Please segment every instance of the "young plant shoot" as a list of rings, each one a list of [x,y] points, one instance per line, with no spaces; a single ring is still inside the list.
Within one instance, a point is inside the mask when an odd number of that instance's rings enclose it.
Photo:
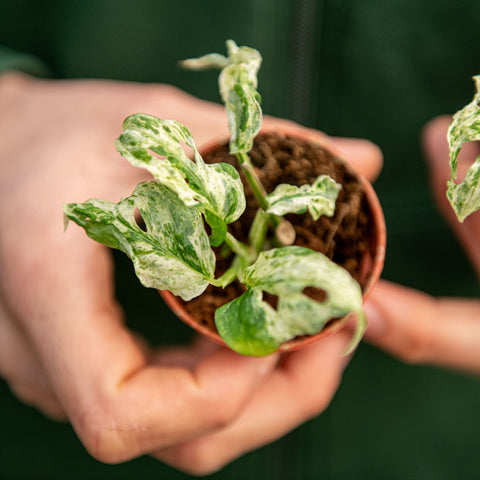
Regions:
[[[480,75],[476,75],[474,79],[476,86],[476,93],[472,102],[455,114],[448,130],[448,140],[450,151],[450,156],[451,178],[447,184],[447,196],[460,222],[463,222],[466,217],[480,208],[480,155],[475,161],[468,170],[462,182],[458,184],[455,181],[457,177],[457,166],[459,153],[463,144],[472,141],[480,141]]]
[[[197,69],[214,67],[220,69],[219,84],[221,96],[226,108],[229,128],[231,133],[230,152],[235,155],[258,202],[258,212],[250,228],[249,245],[242,243],[228,232],[228,225],[240,217],[245,208],[245,195],[238,170],[226,163],[208,164],[203,160],[188,129],[174,120],[165,120],[141,113],[129,116],[124,122],[122,133],[116,142],[116,149],[135,166],[147,169],[156,180],[139,184],[131,196],[116,203],[93,199],[83,203],[71,203],[64,206],[65,217],[83,227],[89,237],[109,247],[121,250],[131,258],[137,275],[144,286],[169,291],[187,301],[202,294],[209,284],[222,288],[236,280],[244,284],[246,291],[233,301],[217,309],[214,319],[219,333],[227,345],[241,354],[260,356],[275,352],[282,343],[300,335],[311,335],[320,332],[330,319],[344,316],[352,312],[357,315],[357,331],[350,348],[356,347],[365,327],[361,287],[348,273],[321,253],[291,244],[278,236],[279,225],[290,225],[282,217],[288,213],[310,213],[315,220],[322,215],[332,216],[340,186],[330,177],[322,175],[312,184],[300,187],[283,184],[267,195],[255,172],[248,155],[262,122],[262,114],[257,86],[257,73],[262,60],[258,51],[247,47],[238,47],[231,39],[227,44],[228,55],[212,54],[182,62],[184,66]],[[223,275],[215,277],[215,255],[212,248],[221,245],[234,253],[231,265]],[[325,292],[326,300],[319,302],[303,294],[305,287],[315,287]],[[278,296],[278,304],[275,309],[263,300],[263,292]],[[193,160],[185,154],[183,143],[193,150]],[[138,214],[143,218],[144,226],[139,227]],[[269,250],[271,244],[281,245]]]

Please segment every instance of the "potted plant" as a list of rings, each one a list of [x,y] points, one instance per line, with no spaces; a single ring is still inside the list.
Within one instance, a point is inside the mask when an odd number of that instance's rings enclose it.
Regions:
[[[213,54],[183,62],[184,66],[192,68],[220,67],[219,83],[231,135],[229,141],[217,142],[199,152],[188,129],[176,121],[159,119],[148,114],[134,114],[125,119],[122,133],[116,143],[117,150],[134,165],[148,170],[156,180],[139,184],[131,196],[116,203],[93,199],[81,204],[73,203],[64,206],[65,217],[81,226],[92,239],[124,252],[132,259],[137,276],[145,286],[158,289],[177,315],[199,331],[242,354],[261,355],[303,347],[339,329],[352,314],[358,319],[351,348],[355,348],[367,324],[361,304],[380,276],[385,253],[385,226],[379,203],[370,184],[352,170],[336,151],[318,136],[299,129],[283,132],[261,129],[262,115],[257,87],[257,74],[261,61],[260,53],[250,47],[239,47],[232,41],[227,41],[228,56]],[[191,159],[185,149],[192,149]]]

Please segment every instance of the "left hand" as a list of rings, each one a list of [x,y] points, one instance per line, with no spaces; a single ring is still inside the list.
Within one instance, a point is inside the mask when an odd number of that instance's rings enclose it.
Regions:
[[[373,291],[366,307],[369,325],[364,339],[407,362],[427,364],[433,364],[471,373],[480,374],[480,301],[472,299],[450,298],[434,298],[422,292],[383,281]],[[430,122],[424,130],[423,139],[425,154],[430,166],[432,186],[439,207],[465,248],[477,272],[480,277],[480,213],[474,213],[462,223],[458,221],[445,195],[446,181],[450,177],[448,144],[445,138],[451,117],[439,117]],[[480,153],[480,145],[476,143],[464,144],[459,160],[459,178],[463,178],[466,169]]]
[[[192,346],[164,350],[150,349],[127,328],[113,291],[112,261],[107,249],[89,239],[78,227],[62,231],[62,203],[94,197],[115,200],[131,192],[135,184],[148,178],[143,171],[133,168],[116,154],[113,144],[125,115],[141,111],[176,119],[188,126],[199,145],[216,135],[227,133],[223,107],[194,98],[172,87],[107,81],[45,81],[11,73],[0,76],[0,209],[0,373],[18,398],[55,418],[68,419],[88,451],[101,462],[117,463],[148,453],[184,471],[200,474],[214,471],[241,454],[274,440],[326,408],[339,384],[346,361],[342,356],[350,339],[345,330],[305,350],[286,355],[261,358],[243,357],[228,349],[215,346],[204,340]],[[331,139],[363,174],[373,178],[381,168],[382,156],[378,148],[365,140]],[[270,126],[285,120],[265,119]]]

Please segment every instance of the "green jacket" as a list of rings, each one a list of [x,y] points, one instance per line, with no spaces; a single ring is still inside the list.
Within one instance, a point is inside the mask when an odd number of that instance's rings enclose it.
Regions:
[[[462,251],[437,212],[430,195],[419,139],[422,126],[435,115],[454,112],[471,100],[474,89],[471,77],[480,71],[478,54],[473,47],[478,41],[480,2],[475,0],[453,3],[447,0],[277,0],[211,1],[105,0],[0,0],[0,44],[11,50],[0,50],[0,65],[21,69],[58,78],[106,78],[174,84],[201,98],[219,101],[214,73],[194,74],[177,69],[177,60],[213,51],[223,52],[226,38],[259,49],[264,57],[259,86],[265,113],[293,119],[333,135],[369,138],[378,144],[385,154],[385,168],[376,186],[385,213],[389,237],[384,277],[438,295],[478,295],[478,283]],[[432,368],[405,365],[366,345],[361,345],[349,367],[335,399],[326,412],[275,443],[243,457],[213,476],[217,479],[392,479],[469,479],[478,477],[479,380]],[[69,426],[54,424],[14,399],[2,383],[0,390],[1,401],[0,478],[71,478],[159,478],[178,479],[188,477],[146,457],[118,466],[105,466],[88,457]],[[143,321],[131,326],[154,339],[176,341],[191,334],[163,308],[157,295],[140,287],[123,258],[116,255],[118,267],[118,294],[129,318],[137,317],[141,307]],[[12,50],[24,53],[39,71],[13,60]]]

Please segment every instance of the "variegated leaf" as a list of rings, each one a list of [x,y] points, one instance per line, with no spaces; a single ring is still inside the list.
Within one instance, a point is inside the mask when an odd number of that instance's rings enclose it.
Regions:
[[[183,66],[194,69],[215,68],[222,68],[219,78],[220,93],[227,110],[228,123],[231,135],[230,146],[231,153],[247,153],[252,148],[253,140],[261,127],[262,119],[262,111],[260,105],[260,96],[257,90],[257,76],[262,60],[260,53],[255,49],[244,46],[238,47],[233,40],[228,40],[226,44],[228,56],[224,57],[218,54],[211,54],[195,59],[191,59],[181,62]]]
[[[136,114],[128,117],[124,122],[123,131],[116,143],[117,150],[135,166],[145,168],[157,179],[177,194],[186,205],[198,207],[205,215],[206,220],[213,229],[212,243],[217,246],[224,241],[226,230],[226,224],[233,222],[242,214],[245,208],[245,197],[239,174],[233,166],[225,163],[205,164],[196,147],[190,131],[179,122],[161,119],[145,114]],[[189,159],[182,146],[182,142],[193,149],[195,162]]]
[[[190,300],[203,292],[214,276],[215,257],[211,249],[201,216],[197,209],[188,208],[171,189],[156,182],[146,182],[139,184],[132,195],[116,204],[111,202],[94,199],[81,204],[68,204],[63,207],[66,217],[84,228],[89,237],[111,248],[119,249],[128,255],[133,262],[136,274],[144,286],[159,289],[167,289],[186,300]],[[145,224],[145,229],[139,227],[135,219],[136,208],[140,214]]]
[[[210,54],[197,58],[192,58],[181,61],[180,65],[184,68],[197,71],[202,70],[214,68],[223,69],[231,63],[229,59],[223,55],[215,53]]]
[[[248,289],[244,294],[218,309],[215,313],[215,321],[217,328],[219,334],[230,348],[238,353],[254,356],[262,356],[270,354],[277,350],[281,342],[270,333],[270,327],[275,325],[278,320],[278,314],[271,306],[262,301],[262,294],[261,290],[255,289]]]
[[[217,310],[215,319],[218,330],[225,342],[233,349],[240,353],[250,355],[264,355],[273,352],[284,342],[299,335],[311,335],[321,331],[329,319],[345,315],[350,312],[357,312],[362,319],[362,293],[360,287],[347,271],[337,265],[322,254],[302,247],[290,246],[261,253],[255,263],[243,271],[244,282],[248,290],[242,296]],[[322,302],[318,302],[304,295],[303,290],[307,287],[315,287],[323,290],[327,298]],[[278,306],[276,311],[262,300],[262,291],[278,296]],[[365,324],[359,323],[362,333]]]
[[[457,171],[458,155],[464,143],[480,140],[480,75],[474,77],[477,91],[472,102],[454,115],[453,120],[448,131],[448,140],[450,152],[451,180],[448,181],[447,196],[459,220],[462,222],[466,217],[480,208],[480,155],[476,160],[469,168],[463,181],[458,184],[454,181],[457,177]]]
[[[220,93],[226,108],[229,127],[231,135],[230,144],[230,150],[232,154],[249,152],[253,144],[253,140],[260,129],[262,122],[262,112],[260,104],[260,96],[257,90],[257,76],[262,60],[260,53],[254,49],[247,47],[238,47],[231,39],[227,43],[228,55],[232,64],[223,69],[219,78]]]
[[[268,213],[282,216],[288,213],[304,213],[308,210],[315,221],[322,215],[332,216],[334,212],[336,201],[341,185],[337,183],[330,177],[325,175],[320,175],[312,185],[304,185],[299,187],[291,185],[285,184],[278,185],[273,192],[269,194],[266,198],[269,204]]]

